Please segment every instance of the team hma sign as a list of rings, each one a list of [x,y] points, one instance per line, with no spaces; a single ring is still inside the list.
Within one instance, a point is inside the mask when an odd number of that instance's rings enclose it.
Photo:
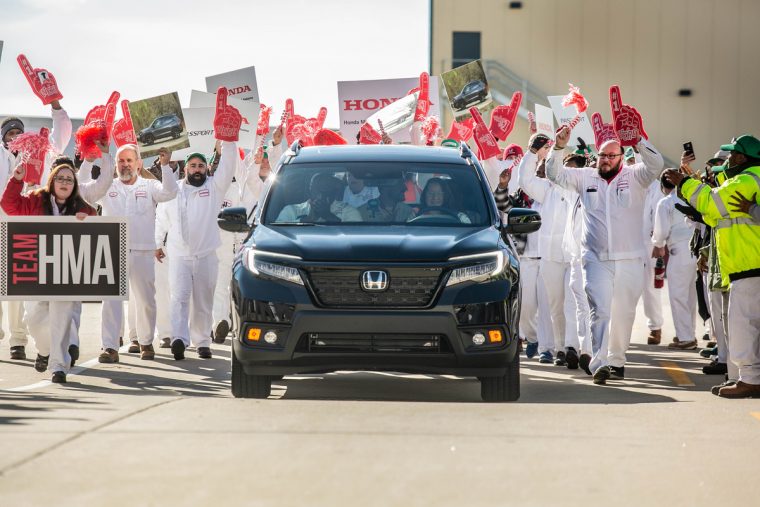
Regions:
[[[73,217],[4,217],[0,225],[0,300],[68,300],[87,301],[112,299],[119,300],[128,300],[128,234],[126,218],[98,217],[88,217],[82,222]]]

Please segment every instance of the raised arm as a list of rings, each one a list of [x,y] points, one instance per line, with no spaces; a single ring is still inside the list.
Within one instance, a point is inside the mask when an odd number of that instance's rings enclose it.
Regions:
[[[535,153],[528,151],[523,157],[518,168],[518,181],[519,185],[531,198],[540,203],[543,203],[550,188],[552,183],[545,179],[538,178],[536,175],[536,167],[538,158]]]
[[[231,184],[234,176],[237,165],[238,155],[237,146],[235,142],[222,141],[221,146],[221,154],[219,164],[213,178],[213,183],[220,195],[224,195]]]
[[[49,138],[50,142],[59,153],[63,153],[68,145],[70,141],[72,133],[72,123],[66,111],[59,106],[56,108],[54,103],[52,106],[52,130],[50,133]]]
[[[157,203],[165,202],[175,198],[178,191],[178,186],[176,178],[169,163],[171,159],[171,152],[163,151],[159,153],[159,159],[161,166],[162,179],[160,183],[156,180],[150,180],[149,182],[153,200]]]
[[[87,159],[83,161],[78,174],[79,192],[83,199],[92,204],[99,202],[107,193],[113,182],[113,161],[108,152],[106,147],[101,145],[101,170],[98,179],[92,180],[91,176],[94,159]]]
[[[551,149],[545,165],[547,179],[563,188],[580,193],[580,187],[581,173],[578,169],[568,168],[564,167],[563,163],[565,148],[569,139],[571,130],[568,126],[563,126],[557,134],[554,147]]]
[[[643,187],[647,187],[654,181],[658,179],[664,167],[664,160],[662,156],[652,144],[648,140],[641,138],[637,146],[638,153],[640,154],[642,162],[634,164],[632,170],[634,177]]]
[[[34,207],[32,202],[32,198],[28,195],[22,195],[24,184],[23,180],[25,173],[25,169],[21,164],[15,169],[11,178],[10,177],[0,200],[0,206],[7,215],[27,215],[31,213]]]

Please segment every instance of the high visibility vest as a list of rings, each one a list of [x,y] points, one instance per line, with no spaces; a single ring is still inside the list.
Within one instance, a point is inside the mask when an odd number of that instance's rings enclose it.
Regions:
[[[695,179],[688,179],[683,182],[680,189],[683,198],[701,213],[706,224],[712,226],[716,244],[723,285],[727,287],[732,280],[754,276],[760,276],[760,222],[755,221],[749,214],[735,211],[729,206],[730,198],[738,192],[750,200],[754,194],[756,203],[760,197],[760,167],[751,167],[737,175],[726,179],[718,188],[712,188]]]

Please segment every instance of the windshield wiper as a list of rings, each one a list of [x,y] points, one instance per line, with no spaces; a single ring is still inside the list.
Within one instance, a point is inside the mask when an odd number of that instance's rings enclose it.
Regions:
[[[278,226],[282,225],[289,226],[309,226],[322,225],[314,222],[274,222],[267,225]]]

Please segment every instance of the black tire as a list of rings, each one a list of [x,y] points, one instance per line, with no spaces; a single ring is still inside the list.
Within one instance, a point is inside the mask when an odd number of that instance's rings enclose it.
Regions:
[[[179,138],[181,134],[181,131],[176,129],[172,131],[172,138],[175,139]]]
[[[243,398],[266,399],[271,393],[271,386],[272,378],[268,376],[246,374],[241,363],[237,360],[233,347],[232,354],[231,388],[233,396],[237,398]]]
[[[520,393],[519,354],[516,353],[514,359],[510,365],[508,365],[506,374],[502,376],[492,377],[480,377],[481,387],[481,397],[484,402],[507,402],[519,400]]]
[[[147,145],[151,145],[154,143],[154,139],[153,136],[149,135],[147,136],[145,136],[144,144]]]

